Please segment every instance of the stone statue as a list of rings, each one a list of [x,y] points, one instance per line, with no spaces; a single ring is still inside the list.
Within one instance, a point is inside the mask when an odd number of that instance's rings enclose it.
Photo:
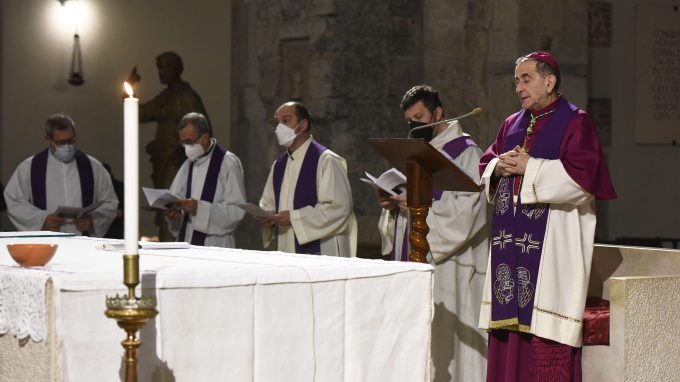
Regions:
[[[155,139],[146,145],[146,150],[149,155],[152,166],[152,180],[155,188],[169,188],[178,170],[185,159],[184,150],[180,147],[176,128],[181,118],[189,112],[197,112],[207,116],[206,110],[198,93],[186,82],[182,80],[183,64],[181,57],[176,53],[168,51],[157,56],[156,61],[160,82],[167,87],[150,101],[140,105],[139,118],[141,123],[157,121]],[[160,241],[170,241],[175,240],[168,230],[163,215],[159,213],[156,217],[156,224],[160,226],[159,237]],[[135,67],[127,81],[134,83],[140,80]]]

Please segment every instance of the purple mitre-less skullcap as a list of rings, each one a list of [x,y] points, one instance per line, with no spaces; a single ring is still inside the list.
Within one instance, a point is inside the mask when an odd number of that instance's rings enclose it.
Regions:
[[[525,57],[543,62],[550,66],[556,73],[560,73],[559,67],[555,59],[549,52],[545,51],[538,51],[529,54],[525,56]]]

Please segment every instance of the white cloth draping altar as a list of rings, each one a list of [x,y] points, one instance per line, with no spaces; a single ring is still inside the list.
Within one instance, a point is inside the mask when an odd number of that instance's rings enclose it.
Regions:
[[[432,317],[432,267],[421,264],[204,247],[186,249],[140,250],[141,282],[145,295],[156,295],[160,314],[142,329],[140,337],[144,342],[140,351],[139,381],[214,381],[429,381],[430,324]],[[35,361],[45,363],[51,380],[74,381],[117,381],[121,379],[124,332],[112,320],[105,317],[105,296],[126,293],[122,280],[122,252],[98,250],[96,246],[112,240],[77,237],[51,237],[47,238],[0,238],[0,337],[4,362],[25,350],[26,342],[51,344],[49,359]],[[44,267],[22,268],[13,263],[5,244],[25,242],[59,244],[56,256]]]

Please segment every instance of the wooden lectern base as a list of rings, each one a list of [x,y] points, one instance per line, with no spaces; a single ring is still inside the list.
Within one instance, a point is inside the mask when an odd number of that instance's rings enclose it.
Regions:
[[[411,219],[411,231],[409,235],[409,238],[412,248],[409,254],[409,261],[416,262],[427,263],[427,254],[429,251],[429,244],[427,240],[427,236],[429,229],[426,220],[429,208],[427,207],[410,207]]]

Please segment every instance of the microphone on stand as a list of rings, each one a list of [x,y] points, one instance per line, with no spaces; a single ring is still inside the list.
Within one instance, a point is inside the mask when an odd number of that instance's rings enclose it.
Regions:
[[[444,123],[452,122],[453,121],[458,120],[474,115],[478,115],[482,113],[483,109],[478,106],[471,111],[465,114],[452,118],[416,127],[410,130],[407,137],[412,139],[413,132],[420,130],[437,125]]]

